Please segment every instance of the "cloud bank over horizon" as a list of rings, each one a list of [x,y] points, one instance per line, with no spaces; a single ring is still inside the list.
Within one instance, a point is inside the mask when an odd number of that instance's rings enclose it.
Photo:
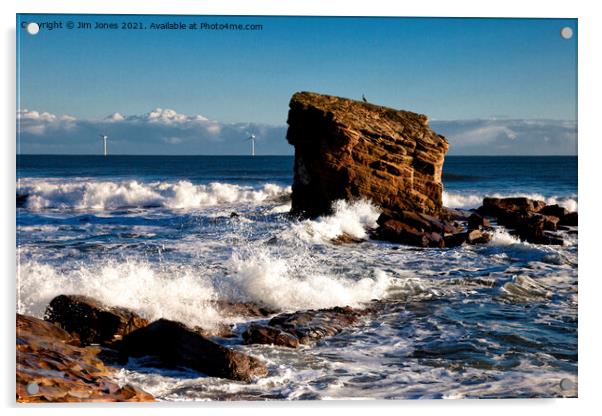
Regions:
[[[24,109],[17,111],[17,128],[18,134],[17,151],[21,154],[100,154],[102,150],[99,134],[107,134],[109,138],[109,154],[158,155],[245,155],[250,153],[250,144],[244,141],[250,131],[257,136],[256,151],[258,155],[293,155],[293,148],[285,139],[287,126],[252,123],[225,123],[207,118],[200,114],[186,115],[171,109],[157,108],[147,113],[139,115],[126,115],[116,112],[102,119],[80,119],[67,115],[57,115],[47,112]],[[469,120],[431,120],[430,125],[436,132],[445,136],[450,142],[450,155],[577,155],[577,122],[566,120],[518,119],[473,119]]]

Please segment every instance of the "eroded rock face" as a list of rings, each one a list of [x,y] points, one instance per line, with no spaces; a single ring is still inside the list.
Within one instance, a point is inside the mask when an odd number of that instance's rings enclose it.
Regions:
[[[72,295],[59,295],[52,300],[46,310],[44,320],[55,323],[66,331],[76,334],[83,345],[95,343],[108,344],[139,328],[148,325],[148,321],[127,308],[119,307],[109,307],[94,299],[86,296]]]
[[[442,189],[441,176],[444,156],[448,149],[448,141],[429,128],[427,116],[406,111],[398,110],[343,98],[306,92],[293,94],[290,104],[287,139],[295,148],[295,167],[292,198],[292,213],[312,217],[329,213],[333,201],[341,199],[351,200],[363,197],[368,198],[381,208],[385,214],[394,216],[401,211],[417,212],[437,216],[442,207]]]
[[[249,381],[256,377],[267,375],[267,368],[260,360],[217,344],[181,323],[164,319],[159,319],[145,327],[132,332],[123,337],[122,341],[114,345],[124,355],[133,357],[150,356],[157,358],[163,367],[186,367],[203,373],[209,376],[225,378],[234,380]]]
[[[78,347],[79,340],[71,334],[51,323],[33,317],[16,314],[16,398],[18,402],[45,402],[154,401],[151,395],[130,385],[120,386],[109,378],[114,371],[111,367],[107,367],[97,356],[101,349],[90,347]],[[31,382],[38,386],[38,392],[28,391],[27,387]]]

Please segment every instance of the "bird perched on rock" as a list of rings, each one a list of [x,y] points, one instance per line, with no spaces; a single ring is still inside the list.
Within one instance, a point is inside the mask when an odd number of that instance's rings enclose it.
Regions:
[[[363,102],[367,102],[366,103],[368,102],[364,94],[362,94],[362,98]]]

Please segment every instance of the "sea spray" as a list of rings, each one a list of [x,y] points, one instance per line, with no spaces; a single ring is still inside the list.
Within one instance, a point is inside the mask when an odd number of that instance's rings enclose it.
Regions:
[[[109,261],[104,264],[83,265],[69,270],[62,270],[49,265],[32,262],[21,262],[18,275],[18,312],[42,317],[45,309],[52,298],[60,294],[75,294],[91,296],[110,306],[125,306],[134,310],[150,320],[162,318],[177,320],[193,326],[198,325],[209,328],[220,322],[221,318],[210,302],[218,296],[209,280],[203,279],[201,271],[183,267],[171,267],[162,269],[140,261],[131,260],[122,262]]]
[[[359,306],[364,302],[383,297],[393,280],[384,272],[375,268],[367,277],[355,280],[346,276],[339,276],[335,274],[328,274],[305,267],[291,267],[291,263],[297,261],[303,261],[302,257],[285,259],[273,257],[267,250],[259,249],[243,253],[234,253],[228,265],[232,273],[225,279],[230,288],[240,297],[276,309],[289,311],[338,306]]]
[[[315,244],[328,243],[344,234],[346,234],[357,239],[367,239],[367,229],[374,228],[377,226],[376,222],[380,214],[380,210],[369,201],[365,200],[360,200],[352,202],[348,202],[344,200],[340,200],[333,203],[333,215],[320,217],[314,220],[304,220],[293,224],[291,229],[293,234],[298,238],[304,241]]]

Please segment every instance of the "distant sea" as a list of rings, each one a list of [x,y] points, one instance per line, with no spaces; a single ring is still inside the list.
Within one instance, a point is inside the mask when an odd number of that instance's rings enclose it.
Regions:
[[[379,213],[368,201],[338,204],[334,215],[304,222],[288,218],[294,158],[287,156],[72,156],[18,155],[17,160],[17,195],[28,195],[26,203],[17,208],[18,311],[41,317],[49,300],[60,293],[90,294],[106,303],[130,307],[150,319],[163,317],[209,328],[223,322],[234,323],[237,331],[244,331],[247,320],[222,317],[207,301],[218,299],[254,301],[281,311],[348,305],[360,307],[373,299],[384,300],[381,312],[357,326],[307,348],[292,350],[266,346],[244,346],[239,340],[219,341],[262,358],[271,371],[267,378],[248,384],[216,379],[183,370],[163,371],[146,368],[143,362],[131,361],[115,377],[139,386],[161,399],[254,399],[544,397],[576,396],[577,389],[577,230],[565,233],[565,246],[543,246],[520,242],[499,226],[489,244],[448,249],[421,249],[368,240],[366,230],[374,225]],[[578,210],[577,157],[525,157],[447,156],[444,168],[444,205],[465,210],[478,207],[484,196],[526,196]],[[345,232],[366,240],[356,245],[333,245],[329,241]],[[564,389],[559,384],[563,378],[574,384]]]

